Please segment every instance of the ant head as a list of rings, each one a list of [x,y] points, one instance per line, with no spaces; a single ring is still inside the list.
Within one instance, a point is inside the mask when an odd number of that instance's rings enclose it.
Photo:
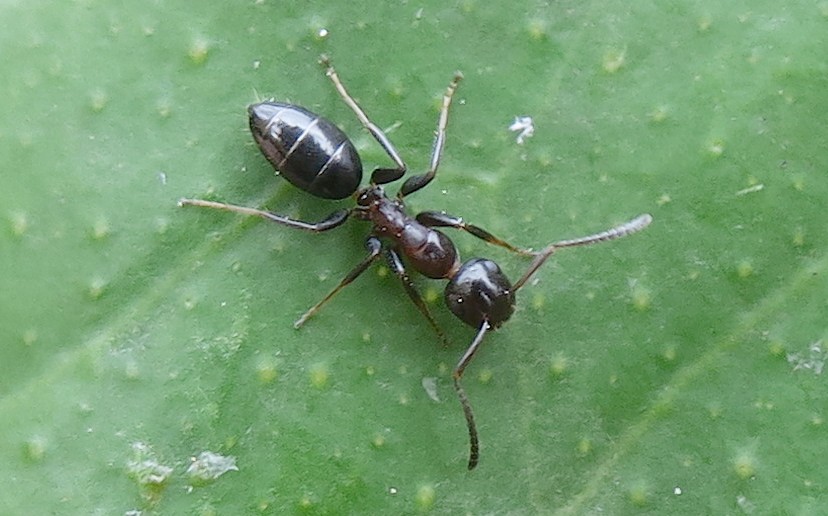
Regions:
[[[484,320],[493,328],[497,328],[510,318],[514,310],[515,299],[514,290],[511,283],[496,263],[490,260],[479,258],[475,258],[464,263],[448,284],[445,291],[445,301],[452,313],[467,324],[475,328],[479,328]]]

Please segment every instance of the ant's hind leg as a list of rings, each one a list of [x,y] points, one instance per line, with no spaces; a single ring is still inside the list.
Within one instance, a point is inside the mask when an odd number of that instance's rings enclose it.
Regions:
[[[326,74],[331,80],[340,96],[357,117],[365,129],[369,131],[397,166],[393,168],[378,168],[373,171],[371,179],[372,184],[384,184],[397,180],[405,174],[406,166],[396,149],[382,130],[371,121],[362,109],[348,92],[341,81],[328,56],[322,55],[319,63],[326,67]]]
[[[178,203],[179,206],[192,206],[224,210],[252,216],[258,216],[277,223],[296,229],[300,229],[313,232],[323,232],[337,227],[345,222],[349,216],[352,210],[337,210],[321,221],[315,223],[302,221],[290,218],[266,211],[229,204],[197,199],[193,199],[181,198]]]
[[[536,253],[530,249],[525,249],[516,247],[477,226],[465,223],[462,218],[449,215],[443,212],[433,211],[427,211],[417,214],[416,220],[426,226],[431,227],[450,227],[465,231],[491,244],[505,248],[517,254],[528,256],[534,256]]]
[[[433,148],[430,166],[426,174],[413,176],[405,181],[398,194],[400,199],[425,187],[434,179],[441,159],[445,142],[445,137],[448,118],[448,114],[451,102],[459,83],[463,77],[462,73],[458,71],[455,74],[449,86],[444,94],[438,123],[436,137]]]

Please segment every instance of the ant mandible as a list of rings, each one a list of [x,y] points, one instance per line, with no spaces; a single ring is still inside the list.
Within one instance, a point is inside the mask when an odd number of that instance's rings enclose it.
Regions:
[[[331,199],[356,198],[356,207],[335,211],[319,222],[305,222],[262,210],[198,199],[180,199],[179,205],[218,209],[256,216],[290,227],[318,233],[338,227],[350,217],[369,222],[372,229],[365,243],[369,253],[324,298],[304,313],[293,325],[298,329],[330,299],[359,276],[383,254],[410,298],[444,343],[446,339],[409,276],[405,264],[431,279],[446,279],[445,302],[453,314],[478,332],[453,370],[453,382],[466,419],[470,442],[468,469],[476,468],[479,458],[479,440],[472,408],[461,382],[465,370],[478,350],[486,333],[500,327],[513,314],[516,293],[549,257],[559,249],[613,240],[641,230],[652,221],[648,213],[606,231],[580,238],[555,242],[538,251],[516,247],[481,228],[444,212],[424,211],[412,218],[405,211],[404,198],[428,185],[435,177],[444,147],[449,108],[463,74],[456,72],[443,97],[430,165],[426,173],[408,177],[395,197],[386,196],[383,185],[400,179],[407,170],[405,163],[384,132],[372,122],[346,89],[327,57],[323,55],[320,62],[342,99],[390,157],[395,167],[374,169],[368,186],[361,187],[362,167],[360,157],[350,139],[333,123],[299,106],[271,101],[252,104],[248,108],[250,130],[261,151],[279,173],[295,186],[317,197]],[[517,283],[512,284],[494,261],[476,257],[463,263],[452,241],[436,227],[449,227],[465,231],[487,242],[534,259]]]

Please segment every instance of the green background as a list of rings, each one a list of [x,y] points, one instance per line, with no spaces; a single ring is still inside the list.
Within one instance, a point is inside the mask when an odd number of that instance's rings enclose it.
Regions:
[[[137,509],[160,514],[388,513],[817,514],[828,502],[825,375],[816,372],[826,357],[828,110],[828,2],[509,2],[503,1],[423,2],[123,2],[80,0],[73,2],[5,2],[1,5],[0,222],[0,514],[118,514]],[[362,258],[367,225],[352,221],[340,230],[316,236],[227,213],[175,207],[181,196],[207,196],[315,221],[348,204],[317,200],[277,178],[248,137],[245,106],[260,97],[287,100],[325,114],[351,134],[369,169],[389,162],[338,97],[316,62],[322,52],[331,54],[343,80],[377,124],[385,128],[414,172],[427,167],[441,94],[456,69],[465,73],[452,110],[444,161],[434,185],[410,197],[410,210],[445,209],[520,245],[533,246],[601,230],[646,211],[656,219],[647,232],[609,244],[559,253],[520,294],[514,319],[487,340],[466,375],[466,388],[476,409],[483,448],[479,469],[466,472],[467,435],[449,373],[473,334],[442,307],[442,283],[417,279],[452,344],[444,350],[388,270],[375,267],[297,332],[291,323]],[[185,468],[204,449],[235,457],[239,469],[191,490]],[[464,234],[450,232],[463,255],[495,258],[513,280],[524,271],[526,260]],[[517,115],[532,115],[537,132],[521,147],[507,129]],[[134,461],[173,468],[164,486],[147,485]],[[436,378],[436,402],[422,385]]]

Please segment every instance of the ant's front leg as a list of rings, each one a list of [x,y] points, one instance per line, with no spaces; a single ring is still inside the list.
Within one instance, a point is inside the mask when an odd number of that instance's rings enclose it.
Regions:
[[[444,212],[432,211],[427,211],[417,214],[416,220],[426,226],[431,227],[450,227],[465,231],[491,244],[505,248],[515,253],[526,256],[534,256],[536,253],[530,249],[525,249],[514,246],[483,229],[477,226],[466,223],[462,218],[449,215]]]

